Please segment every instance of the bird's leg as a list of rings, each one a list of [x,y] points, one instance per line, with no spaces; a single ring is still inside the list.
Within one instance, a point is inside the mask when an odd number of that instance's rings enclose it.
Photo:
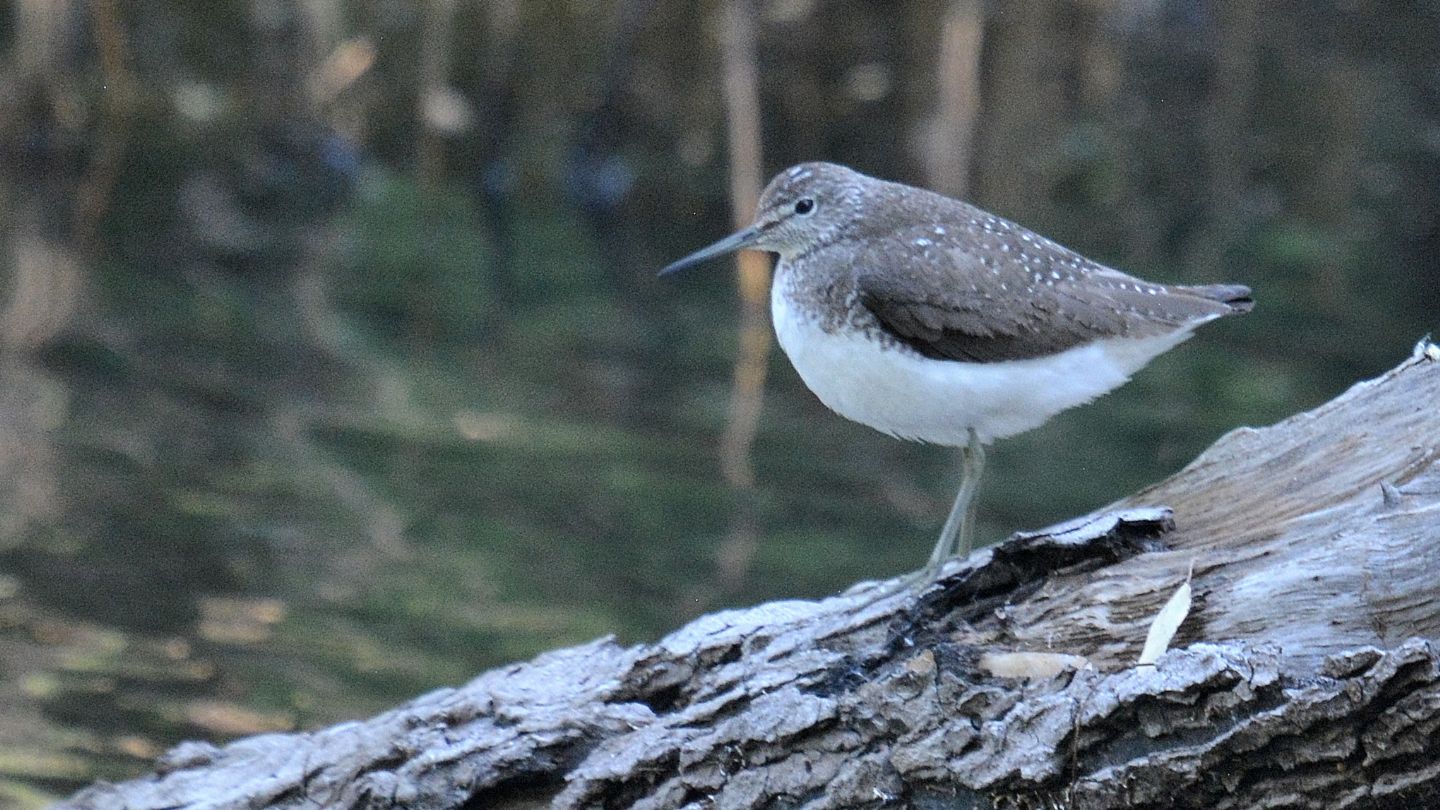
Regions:
[[[952,556],[968,556],[974,547],[974,532],[978,489],[985,465],[985,451],[974,428],[969,428],[969,443],[962,453],[962,480],[960,492],[957,496],[957,506],[962,500],[965,504],[965,511],[954,545]]]
[[[975,496],[984,467],[984,450],[973,427],[969,432],[969,442],[961,451],[961,484],[954,503],[946,520],[938,540],[927,563],[918,573],[914,581],[918,585],[926,585],[937,578],[945,562],[954,556],[969,553],[973,546],[974,508]]]

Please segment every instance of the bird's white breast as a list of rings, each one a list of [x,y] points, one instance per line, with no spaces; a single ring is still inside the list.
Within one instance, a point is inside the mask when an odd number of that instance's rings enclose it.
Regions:
[[[847,418],[901,438],[954,446],[967,444],[969,428],[974,428],[983,443],[1034,429],[1059,412],[1090,401],[1120,385],[1147,362],[1187,338],[1195,324],[1172,333],[1144,338],[1111,338],[1078,346],[1050,356],[1002,362],[976,363],[931,359],[900,345],[887,346],[858,332],[843,330],[828,331],[789,298],[779,278],[771,293],[771,308],[778,341],[805,383],[826,406]]]

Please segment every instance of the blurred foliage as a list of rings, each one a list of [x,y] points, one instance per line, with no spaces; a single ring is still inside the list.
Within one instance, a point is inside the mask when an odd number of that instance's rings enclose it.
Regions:
[[[776,355],[755,457],[760,503],[742,505],[715,465],[735,347],[732,282],[720,266],[661,283],[653,270],[726,230],[724,143],[710,2],[683,12],[648,1],[488,0],[484,3],[63,0],[37,16],[0,2],[0,93],[13,113],[0,127],[0,256],[0,805],[35,806],[94,778],[133,775],[168,744],[353,718],[510,659],[607,633],[641,641],[718,606],[826,594],[859,578],[889,576],[919,564],[952,494],[955,473],[947,451],[898,443],[825,412]],[[982,534],[991,539],[1087,511],[1175,470],[1226,429],[1278,420],[1393,364],[1435,321],[1440,289],[1440,11],[1426,3],[1043,3],[991,6],[985,18],[980,126],[969,197],[1101,260],[1161,280],[1246,282],[1256,288],[1256,313],[1209,328],[1103,401],[996,447],[980,505]],[[761,4],[760,49],[769,166],[823,158],[923,186],[925,128],[933,124],[939,2],[788,1]],[[762,530],[749,578],[736,589],[719,583],[714,556],[752,505]]]

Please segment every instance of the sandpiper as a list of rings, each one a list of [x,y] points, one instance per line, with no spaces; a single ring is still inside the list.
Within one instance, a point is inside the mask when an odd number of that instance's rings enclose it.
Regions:
[[[779,254],[770,302],[777,339],[808,388],[828,407],[843,416],[899,438],[962,448],[962,483],[935,548],[916,579],[932,582],[949,558],[972,550],[974,496],[983,470],[985,444],[1035,428],[1062,411],[1090,401],[1119,386],[1153,358],[1184,341],[1198,325],[1251,310],[1250,288],[1236,284],[1186,286],[1151,283],[1099,264],[1025,228],[966,203],[927,190],[873,178],[836,164],[814,162],[797,165],[778,174],[762,193],[753,225],[662,269],[661,276],[738,249],[753,249]]]

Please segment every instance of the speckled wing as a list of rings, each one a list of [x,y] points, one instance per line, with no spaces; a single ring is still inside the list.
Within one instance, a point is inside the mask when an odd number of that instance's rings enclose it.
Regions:
[[[888,333],[928,358],[985,363],[1043,357],[1100,339],[1125,336],[1144,337],[1192,327],[1217,317],[1249,309],[1249,290],[1241,286],[1169,287],[1142,281],[1090,261],[1057,244],[1000,219],[986,216],[966,229],[952,224],[910,228],[874,239],[855,258],[855,279],[860,302]]]

